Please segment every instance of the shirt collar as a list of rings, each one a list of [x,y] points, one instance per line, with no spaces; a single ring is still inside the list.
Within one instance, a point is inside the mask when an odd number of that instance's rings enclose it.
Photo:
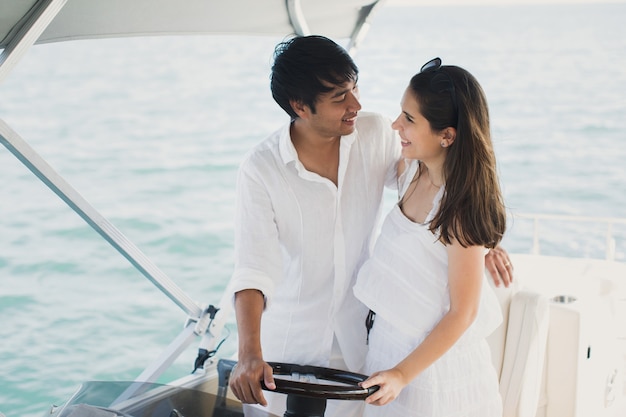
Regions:
[[[279,152],[284,164],[286,165],[291,162],[298,160],[297,153],[290,136],[290,129],[291,123],[288,123],[281,129],[279,139]],[[355,130],[349,135],[341,137],[340,147],[349,149],[356,139],[357,135],[356,127]]]
[[[292,122],[288,123],[281,129],[279,139],[279,147],[280,155],[282,159],[284,164],[286,165],[290,162],[297,160],[297,153],[293,144],[291,140],[290,133],[290,129],[291,123]]]

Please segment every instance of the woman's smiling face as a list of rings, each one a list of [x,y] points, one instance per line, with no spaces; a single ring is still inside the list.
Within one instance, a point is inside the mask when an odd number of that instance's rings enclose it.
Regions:
[[[442,140],[442,133],[433,131],[428,121],[421,113],[418,101],[410,88],[407,88],[402,98],[401,105],[401,113],[392,124],[393,129],[397,130],[401,139],[402,151],[402,157],[409,159],[415,159],[427,162],[445,158],[446,149],[441,146]]]

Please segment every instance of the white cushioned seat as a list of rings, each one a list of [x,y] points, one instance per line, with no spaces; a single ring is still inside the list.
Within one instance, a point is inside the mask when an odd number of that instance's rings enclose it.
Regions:
[[[547,298],[538,292],[526,289],[520,289],[520,284],[516,283],[509,288],[500,287],[494,289],[502,307],[503,323],[488,339],[492,354],[493,364],[500,377],[500,391],[503,403],[503,417],[537,417],[545,414],[545,398],[544,363],[547,343],[549,322],[549,306]]]

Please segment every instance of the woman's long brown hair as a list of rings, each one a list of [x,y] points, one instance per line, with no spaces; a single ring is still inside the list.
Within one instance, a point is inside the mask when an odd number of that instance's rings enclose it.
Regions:
[[[500,242],[506,229],[506,211],[497,174],[496,161],[491,138],[488,106],[484,92],[477,80],[467,70],[454,66],[442,66],[438,70],[418,73],[411,80],[410,86],[419,105],[422,115],[428,120],[433,131],[438,132],[448,127],[454,127],[456,131],[456,138],[449,148],[443,168],[445,191],[438,211],[429,226],[433,233],[439,233],[441,242],[449,245],[454,238],[464,247],[478,245],[493,248]],[[439,77],[437,84],[441,85],[441,76],[440,72],[444,72],[450,82],[454,82],[454,88],[447,90],[433,89],[431,85],[434,77]]]

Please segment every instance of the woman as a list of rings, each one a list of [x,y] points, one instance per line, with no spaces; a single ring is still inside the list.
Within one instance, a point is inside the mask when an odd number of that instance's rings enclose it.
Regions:
[[[497,378],[485,339],[502,321],[498,303],[484,277],[484,258],[486,251],[499,243],[506,228],[506,215],[497,176],[495,158],[490,137],[488,108],[484,92],[475,78],[464,69],[454,66],[442,66],[438,57],[423,66],[420,72],[413,77],[402,98],[400,115],[391,126],[400,133],[403,159],[399,167],[399,201],[386,218],[372,256],[361,269],[354,292],[376,315],[369,337],[369,350],[365,372],[372,376],[361,384],[364,388],[379,384],[380,389],[367,399],[365,416],[501,416],[501,406]]]

